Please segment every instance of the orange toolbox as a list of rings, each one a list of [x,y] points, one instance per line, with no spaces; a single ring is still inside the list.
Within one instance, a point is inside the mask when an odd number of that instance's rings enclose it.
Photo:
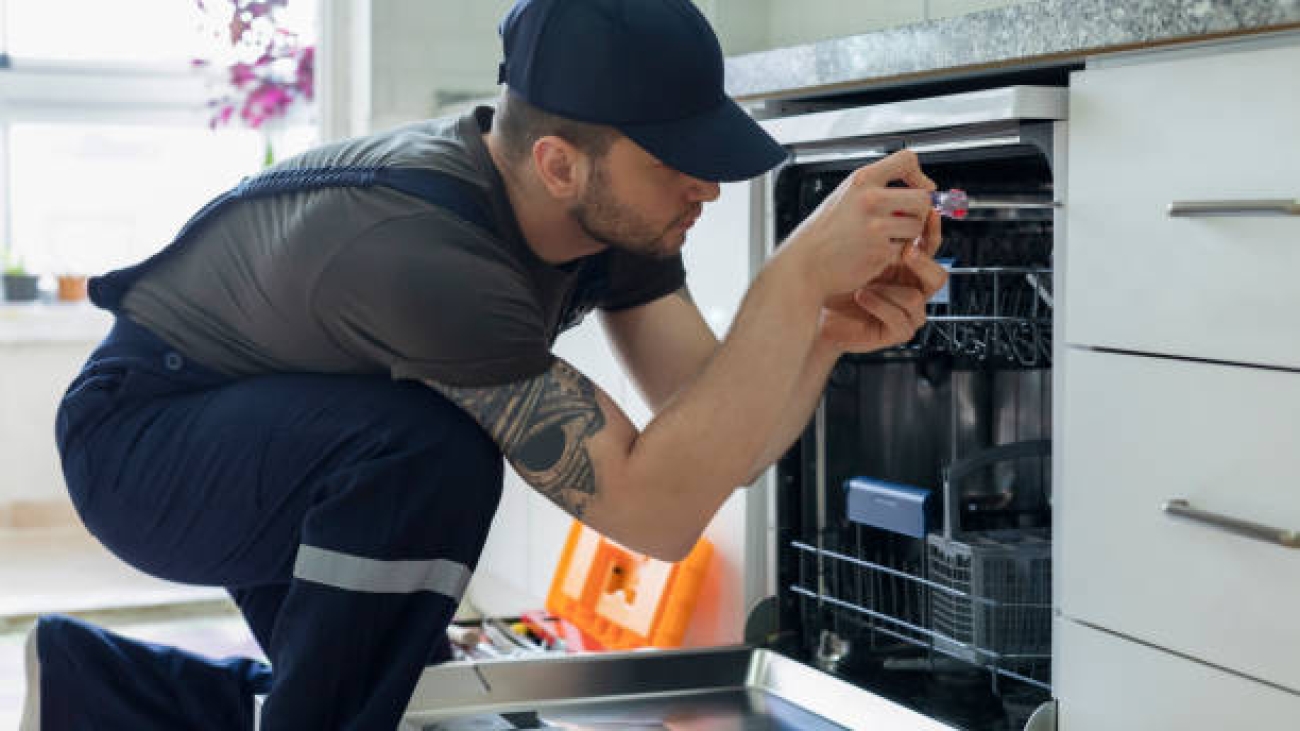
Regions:
[[[551,615],[567,620],[606,649],[629,649],[645,647],[671,648],[680,646],[699,595],[700,588],[713,553],[713,546],[702,537],[684,560],[674,563],[664,562],[627,549],[576,521],[571,528],[546,600],[546,609]]]

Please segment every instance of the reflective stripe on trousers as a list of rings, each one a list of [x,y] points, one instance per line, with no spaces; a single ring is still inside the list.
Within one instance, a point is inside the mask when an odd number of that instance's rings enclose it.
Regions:
[[[309,581],[349,591],[379,593],[409,593],[423,591],[435,592],[457,601],[461,598],[471,576],[470,570],[462,564],[444,559],[421,560],[375,560],[302,544],[298,551],[293,573],[295,579]]]

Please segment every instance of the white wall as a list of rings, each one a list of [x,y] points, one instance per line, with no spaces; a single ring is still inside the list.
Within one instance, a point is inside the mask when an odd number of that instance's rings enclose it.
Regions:
[[[917,0],[890,1],[834,0],[801,0],[797,2],[781,2],[777,0],[771,10],[769,47],[782,47],[839,36],[851,35],[924,20],[925,3]]]
[[[67,503],[67,498],[54,440],[54,417],[58,401],[109,324],[108,315],[85,305],[0,305],[0,472],[0,516],[15,503]]]
[[[454,107],[456,99],[487,98],[496,95],[496,72],[501,53],[497,24],[513,2],[509,0],[323,0],[322,15],[327,25],[322,34],[322,106],[326,140],[339,138],[438,115]],[[950,17],[1027,1],[1023,0],[694,0],[717,31],[725,54],[732,55],[862,33],[903,24]],[[330,91],[336,79],[343,79],[345,90]]]
[[[747,0],[741,3],[734,0],[694,0],[717,33],[725,55],[735,55],[768,49],[772,46],[771,33],[773,6],[781,4],[782,0]]]
[[[435,116],[453,100],[495,95],[497,68],[501,53],[497,24],[512,3],[506,0],[382,0],[371,5],[372,43],[370,78],[373,129],[380,129],[410,120]]]
[[[88,345],[72,344],[17,343],[0,345],[0,405],[0,466],[0,503],[46,500],[61,497],[63,486],[54,443],[54,413],[59,397],[72,379],[89,351]]]

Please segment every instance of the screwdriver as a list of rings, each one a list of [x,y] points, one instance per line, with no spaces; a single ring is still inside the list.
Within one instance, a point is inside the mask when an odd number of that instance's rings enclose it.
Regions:
[[[1060,207],[1060,204],[1054,201],[1036,202],[1009,200],[998,200],[977,198],[973,199],[962,189],[950,189],[945,191],[935,191],[930,194],[932,206],[941,216],[958,220],[964,219],[971,210],[990,209],[1046,209]]]

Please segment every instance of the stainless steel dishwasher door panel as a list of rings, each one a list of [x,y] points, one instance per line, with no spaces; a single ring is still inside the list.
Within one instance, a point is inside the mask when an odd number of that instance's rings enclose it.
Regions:
[[[547,725],[571,731],[608,731],[612,729],[669,729],[676,731],[842,731],[845,727],[830,722],[780,698],[758,690],[727,690],[639,700],[609,701],[540,711],[537,716]]]
[[[402,731],[448,728],[451,721],[502,714],[536,714],[536,728],[556,728],[583,731],[622,729],[672,729],[676,731],[838,731],[845,728],[878,731],[939,731],[950,727],[805,665],[766,650],[736,647],[620,653],[513,660],[450,663],[426,669],[412,698]],[[498,725],[503,729],[520,726]]]

